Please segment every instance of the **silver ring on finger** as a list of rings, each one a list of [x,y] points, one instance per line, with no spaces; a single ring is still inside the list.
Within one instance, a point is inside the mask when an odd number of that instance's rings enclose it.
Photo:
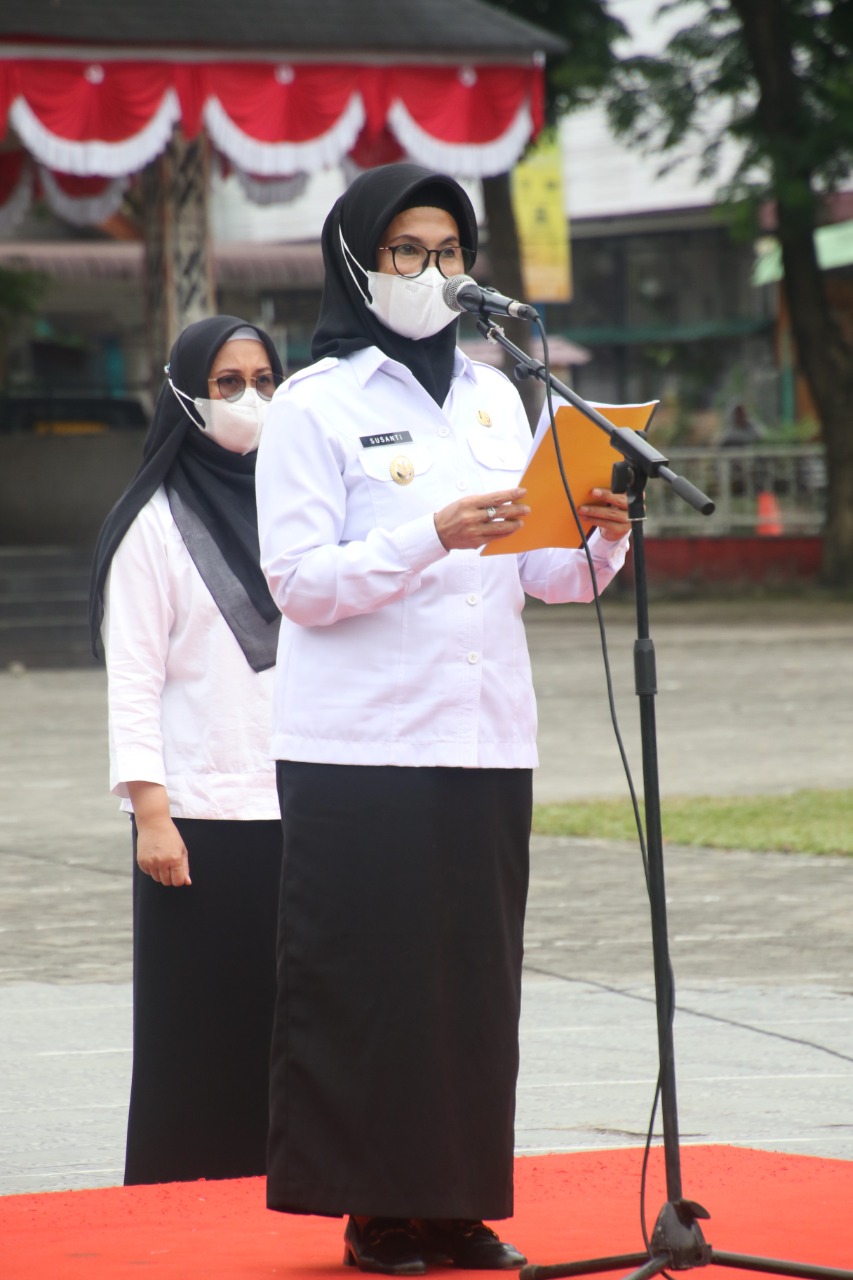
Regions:
[[[489,505],[485,510],[485,518],[487,522],[491,522],[495,519],[497,514],[496,509],[493,505]]]

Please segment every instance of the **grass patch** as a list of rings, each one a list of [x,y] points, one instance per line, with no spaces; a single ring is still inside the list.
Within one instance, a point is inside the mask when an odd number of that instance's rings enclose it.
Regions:
[[[813,789],[778,795],[719,797],[671,797],[662,799],[662,829],[664,841],[672,844],[761,851],[779,851],[821,854],[853,854],[853,790],[836,791]],[[636,828],[629,799],[607,800],[534,806],[533,832],[542,835],[562,835],[620,840],[636,840]]]

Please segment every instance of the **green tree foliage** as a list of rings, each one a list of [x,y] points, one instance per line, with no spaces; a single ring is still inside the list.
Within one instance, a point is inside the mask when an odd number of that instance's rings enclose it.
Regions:
[[[613,44],[625,31],[623,23],[611,14],[602,0],[489,0],[495,7],[533,23],[564,39],[567,47],[566,56],[549,60],[547,71],[547,112],[550,123],[558,115],[595,97],[605,84],[616,63]]]
[[[42,274],[25,268],[0,267],[0,325],[10,326],[23,316],[29,316],[34,313],[43,294],[46,281]]]
[[[722,144],[727,138],[739,143],[742,158],[724,190],[726,195],[753,215],[761,203],[771,199],[785,205],[787,218],[811,228],[820,217],[822,193],[836,188],[853,169],[853,2],[831,4],[816,0],[669,0],[658,12],[693,19],[673,35],[661,56],[627,57],[615,65],[608,96],[611,119],[617,131],[669,152],[685,150],[701,159],[701,177],[717,174]]]
[[[606,100],[614,129],[660,155],[662,170],[688,156],[703,178],[721,176],[720,198],[737,228],[750,235],[757,229],[759,209],[772,207],[781,249],[787,299],[799,366],[809,384],[819,415],[827,457],[828,487],[823,572],[827,585],[849,589],[853,584],[853,435],[849,407],[853,400],[853,352],[829,306],[814,246],[813,231],[825,220],[826,198],[853,172],[853,0],[669,0],[658,8],[677,28],[660,55],[617,58],[614,47],[625,30],[603,0],[491,0],[497,6],[544,27],[567,40],[566,56],[548,62],[548,103],[551,116],[593,99]],[[722,176],[721,163],[728,142],[738,145],[740,158],[733,173]]]
[[[558,115],[591,98],[602,88],[615,62],[611,47],[613,42],[624,30],[622,23],[611,17],[601,0],[487,0],[493,7],[535,24],[564,39],[566,43],[566,56],[548,60],[546,79],[546,112],[549,123],[553,123]],[[487,178],[483,183],[484,201],[488,226],[489,255],[494,281],[510,296],[523,297],[523,289],[517,232],[511,206],[509,174],[504,173]],[[528,380],[518,386],[533,426],[538,414],[540,389]],[[526,350],[530,331],[523,322],[508,321],[505,326],[511,339]]]
[[[0,386],[5,385],[7,353],[11,337],[36,311],[45,291],[47,282],[42,274],[24,268],[0,267]]]
[[[659,56],[628,57],[615,66],[606,91],[611,118],[616,130],[668,156],[699,155],[703,176],[718,175],[725,142],[734,141],[740,147],[740,161],[720,192],[745,229],[756,230],[758,209],[772,207],[782,254],[786,291],[800,368],[808,380],[820,418],[827,457],[829,483],[823,578],[831,585],[848,588],[853,584],[853,435],[848,410],[853,397],[853,352],[829,307],[812,235],[825,216],[826,198],[853,171],[853,0],[670,0],[659,11],[684,20]]]

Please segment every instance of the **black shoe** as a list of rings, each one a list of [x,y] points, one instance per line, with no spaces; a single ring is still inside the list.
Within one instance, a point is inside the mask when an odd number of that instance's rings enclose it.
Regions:
[[[446,1220],[424,1220],[418,1223],[424,1254],[432,1261],[444,1260],[458,1267],[466,1269],[512,1269],[522,1267],[528,1260],[511,1244],[502,1242],[495,1232],[478,1220],[450,1219]]]
[[[344,1233],[345,1247],[343,1261],[345,1266],[357,1267],[363,1271],[404,1276],[425,1274],[426,1268],[420,1238],[409,1219],[371,1218],[360,1229],[354,1218],[349,1217]]]

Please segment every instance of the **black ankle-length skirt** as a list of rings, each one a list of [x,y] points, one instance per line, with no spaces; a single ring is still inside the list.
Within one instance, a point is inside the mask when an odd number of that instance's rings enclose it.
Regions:
[[[188,850],[192,885],[175,888],[156,883],[136,866],[136,832],[134,823],[133,910],[133,1068],[127,1138],[125,1184],[259,1176],[265,1172],[268,1117],[269,1055],[276,988],[275,955],[282,835],[279,821],[175,820]]]
[[[371,767],[278,762],[284,836],[278,955],[279,990],[273,1036],[267,1188],[270,1209],[326,1215],[497,1218],[512,1216],[514,1124],[524,914],[527,894],[532,781],[531,770]]]

